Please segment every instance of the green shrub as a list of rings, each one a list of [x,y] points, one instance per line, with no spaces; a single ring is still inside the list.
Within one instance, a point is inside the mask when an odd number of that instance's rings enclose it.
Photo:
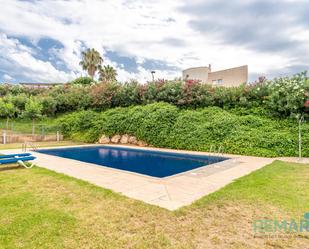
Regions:
[[[92,99],[90,93],[89,95],[90,88],[88,87],[83,87],[76,85],[78,86],[55,87],[57,88],[52,89],[49,95],[50,96],[56,101],[56,113],[73,112],[71,111],[87,109],[91,107],[92,103]]]
[[[77,78],[74,80],[70,82],[70,84],[75,85],[89,85],[93,83],[95,83],[95,81],[90,77],[80,77],[78,78]]]
[[[20,116],[22,113],[25,109],[26,102],[28,101],[28,98],[26,94],[24,93],[16,96],[12,96],[11,99],[12,103],[13,103],[17,110],[17,112]]]
[[[262,156],[296,156],[298,148],[298,125],[296,120],[273,119],[253,114],[247,114],[243,113],[240,115],[236,112],[230,112],[217,107],[211,107],[194,110],[183,110],[166,103],[156,103],[143,106],[137,106],[122,108],[117,108],[98,113],[91,111],[83,111],[65,115],[58,121],[62,128],[63,133],[68,137],[89,142],[97,142],[102,133],[111,136],[117,134],[128,134],[136,136],[137,138],[157,147],[162,147],[203,151],[209,151],[211,147],[216,146],[216,148],[223,146],[227,153]],[[303,152],[305,156],[309,156],[309,124],[303,124]]]
[[[292,114],[296,114],[304,112],[304,104],[308,97],[309,89],[309,81],[305,73],[301,73],[289,78],[289,77],[275,79],[268,84],[270,93],[267,99],[267,104],[269,109],[275,114],[279,115],[283,117],[287,117]]]
[[[40,101],[42,105],[42,113],[47,116],[54,116],[57,110],[57,101],[53,98],[49,96],[48,96],[40,98]]]
[[[56,110],[54,110],[54,104],[50,101],[46,101],[44,109],[45,114],[51,116],[62,113],[86,109],[92,109],[100,111],[118,107],[126,107],[136,105],[144,105],[159,102],[163,102],[175,105],[184,109],[195,109],[212,106],[220,107],[226,110],[236,109],[248,109],[249,113],[253,110],[259,109],[263,116],[291,117],[305,112],[309,113],[309,81],[305,72],[291,77],[278,78],[273,80],[263,81],[236,87],[218,87],[190,80],[189,81],[173,80],[160,80],[144,84],[133,81],[122,84],[118,82],[108,82],[97,84],[91,84],[91,78],[83,77],[76,79],[71,84],[67,84],[49,89],[40,88],[36,89],[27,88],[16,85],[0,85],[0,98],[5,98],[12,95],[12,102],[17,108],[17,115],[21,114],[25,106],[25,100],[31,96],[39,98],[52,98],[56,105]]]
[[[169,136],[170,128],[173,124],[178,114],[178,109],[174,106],[164,103],[157,103],[144,106],[138,106],[126,108],[117,108],[101,113],[99,120],[96,121],[94,126],[95,130],[99,130],[103,134],[109,135],[120,134],[125,134],[125,133],[137,136],[140,139],[157,146],[165,146],[165,139]]]
[[[140,88],[138,82],[134,81],[130,81],[132,82],[127,82],[122,85],[122,87],[120,87],[115,97],[114,105],[123,107],[141,104],[140,95]]]
[[[104,83],[101,83],[97,85],[92,87],[90,94],[92,99],[93,99],[92,104],[93,107],[99,110],[104,110],[113,107],[115,107],[117,102],[116,100],[116,96],[117,98],[120,87],[121,87],[119,83],[115,82],[108,82]]]
[[[95,128],[95,121],[99,119],[98,118],[99,114],[93,111],[79,111],[81,112],[76,112],[62,116],[61,118],[58,118],[57,123],[61,131],[65,136],[78,141],[93,142],[97,140],[100,133]]]

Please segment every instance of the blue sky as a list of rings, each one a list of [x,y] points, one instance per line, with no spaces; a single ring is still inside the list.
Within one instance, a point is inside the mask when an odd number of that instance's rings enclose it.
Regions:
[[[134,79],[144,82],[151,79],[151,71],[155,69],[157,78],[171,79],[181,76],[181,70],[190,67],[212,64],[213,71],[221,69],[248,64],[251,82],[261,75],[265,75],[269,78],[293,74],[309,68],[309,2],[305,0],[241,0],[224,1],[220,0],[190,0],[151,0],[147,1],[137,0],[59,0],[31,1],[1,0],[0,17],[0,82],[65,82],[84,74],[79,65],[81,51],[89,47],[94,47],[102,54],[105,64],[110,64],[117,68],[119,81]]]

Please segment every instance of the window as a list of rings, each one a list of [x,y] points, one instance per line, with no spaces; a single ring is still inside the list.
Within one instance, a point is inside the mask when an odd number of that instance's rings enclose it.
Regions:
[[[223,80],[222,79],[218,79],[216,80],[212,80],[212,83],[215,84],[222,84],[223,82]]]

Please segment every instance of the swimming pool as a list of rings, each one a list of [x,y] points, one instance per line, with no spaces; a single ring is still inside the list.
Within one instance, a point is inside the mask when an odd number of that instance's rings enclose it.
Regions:
[[[90,146],[88,147],[79,147],[55,149],[45,149],[37,150],[37,152],[81,161],[91,163],[116,169],[123,170],[159,178],[166,177],[215,163],[229,159],[224,157],[204,156],[189,154],[147,150],[120,147],[104,146]]]

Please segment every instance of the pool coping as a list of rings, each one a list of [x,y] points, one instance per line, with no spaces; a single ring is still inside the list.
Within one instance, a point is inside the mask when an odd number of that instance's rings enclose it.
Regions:
[[[230,160],[235,160],[235,158],[231,158],[223,157],[227,159],[222,161],[205,165],[189,170],[171,175],[163,177],[159,177],[151,176],[149,175],[136,172],[119,169],[107,166],[96,164],[94,163],[84,162],[76,159],[66,158],[67,159],[73,160],[79,162],[90,164],[96,167],[101,167],[110,169],[115,171],[128,173],[131,174],[156,180],[163,180],[175,177],[189,173],[193,173],[194,172],[198,169],[207,169],[215,167],[220,165],[224,163],[231,162]],[[186,151],[186,153],[178,152],[180,151],[174,152],[159,150],[155,148],[152,150],[151,148],[145,149],[147,147],[137,147],[118,145],[120,146],[113,146],[109,144],[103,145],[105,144],[103,144],[99,145],[79,146],[75,146],[73,147],[71,146],[47,148],[37,149],[41,151],[53,149],[57,150],[58,149],[72,148],[89,147],[112,147],[136,150],[143,151],[148,151],[172,153],[174,154],[204,156],[216,157],[220,158],[221,156],[217,155],[195,154],[189,153],[189,151]],[[34,152],[47,155],[58,158],[64,158],[64,157],[46,154],[38,151]]]
[[[99,165],[37,152],[31,151],[37,158],[35,162],[38,166],[71,176],[114,191],[122,194],[128,197],[135,199],[170,210],[174,210],[184,206],[188,205],[204,196],[216,191],[238,178],[248,174],[271,163],[275,158],[265,158],[224,154],[222,156],[230,158],[226,160],[169,176],[160,178]],[[218,154],[203,152],[143,147],[127,145],[106,145],[94,144],[92,145],[84,145],[52,147],[45,147],[41,150],[52,149],[97,146],[103,146],[134,149],[151,151],[176,153],[183,154],[209,156],[218,156]],[[2,150],[2,153],[8,154],[13,153],[20,153],[20,150]]]

